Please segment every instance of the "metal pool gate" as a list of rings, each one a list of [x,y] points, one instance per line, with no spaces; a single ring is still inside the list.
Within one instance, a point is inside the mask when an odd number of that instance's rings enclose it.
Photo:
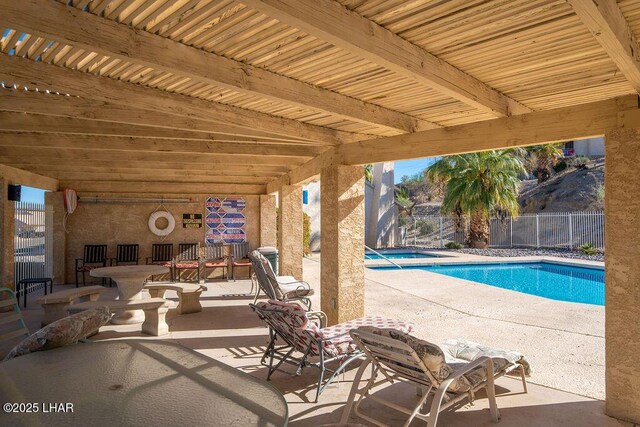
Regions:
[[[43,204],[22,202],[16,202],[15,207],[15,228],[14,237],[15,271],[15,283],[28,278],[52,277],[52,262],[53,242],[52,235],[53,211]]]

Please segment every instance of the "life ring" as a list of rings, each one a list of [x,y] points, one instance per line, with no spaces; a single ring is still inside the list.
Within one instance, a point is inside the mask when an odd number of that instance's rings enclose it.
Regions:
[[[174,230],[175,226],[175,220],[172,214],[166,211],[156,211],[151,214],[148,221],[148,226],[151,232],[156,235],[162,237],[169,235]],[[159,229],[156,225],[156,221],[160,218],[165,218],[168,223],[167,227],[163,229]]]

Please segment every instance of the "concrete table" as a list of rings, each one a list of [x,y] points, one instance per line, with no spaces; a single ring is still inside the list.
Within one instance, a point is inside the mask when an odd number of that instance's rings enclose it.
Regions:
[[[121,300],[134,300],[142,298],[141,292],[143,288],[145,280],[152,275],[157,275],[166,273],[170,271],[168,267],[157,265],[129,265],[125,266],[120,266],[97,268],[90,271],[90,275],[94,277],[107,277],[112,279],[117,283],[119,298]],[[144,314],[142,310],[126,310],[116,315],[112,320],[113,324],[129,324],[142,323],[144,320]]]
[[[2,403],[31,403],[39,405],[37,413],[8,413],[0,410],[0,425],[93,426],[162,426],[166,425],[203,426],[221,425],[248,426],[286,426],[288,421],[288,408],[282,394],[268,383],[194,351],[173,343],[147,340],[116,340],[81,344],[30,354],[0,363],[0,393]],[[57,404],[54,413],[50,404]]]

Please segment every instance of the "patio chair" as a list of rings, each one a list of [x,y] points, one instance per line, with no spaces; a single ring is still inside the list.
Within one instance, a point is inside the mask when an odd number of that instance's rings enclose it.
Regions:
[[[295,365],[295,375],[301,375],[305,367],[314,367],[320,369],[316,390],[315,402],[327,386],[354,361],[363,357],[363,352],[355,346],[348,331],[365,325],[396,328],[408,332],[413,331],[413,324],[375,316],[368,316],[332,326],[326,328],[326,315],[322,312],[307,312],[298,304],[271,300],[249,305],[268,326],[270,333],[270,340],[260,362],[268,368],[267,380],[284,363]],[[327,364],[339,363],[336,369],[330,369]],[[324,382],[325,373],[331,373],[330,377]]]
[[[414,418],[426,421],[428,427],[435,427],[440,412],[466,399],[472,402],[476,391],[486,389],[492,418],[496,423],[500,417],[496,402],[494,379],[506,373],[511,365],[508,360],[500,357],[480,356],[471,361],[448,363],[441,348],[433,344],[416,338],[400,330],[366,326],[352,330],[350,334],[356,347],[366,355],[366,362],[362,364],[357,372],[340,422],[347,422],[352,408],[360,418],[379,426],[386,425],[359,410],[359,406],[366,398],[410,416],[403,426],[408,426]],[[409,382],[419,387],[422,392],[419,401],[413,408],[408,408],[369,393],[371,389],[386,383],[392,383],[397,380]],[[363,373],[372,364],[372,375],[363,388],[359,388]],[[429,396],[434,396],[428,413],[421,412]],[[379,373],[383,377],[378,381]],[[355,404],[356,395],[360,395]]]
[[[107,263],[107,245],[84,245],[83,258],[77,258],[75,262],[76,280],[76,288],[79,287],[79,274],[82,273],[82,281],[83,287],[86,283],[85,278],[85,274],[95,268],[106,267]],[[102,278],[102,285],[106,284],[106,279]]]
[[[174,268],[177,276],[177,280],[181,282],[181,274],[182,270],[196,270],[197,274],[197,282],[200,282],[200,266],[199,243],[181,243],[179,246],[179,251],[174,264]]]
[[[174,265],[173,256],[173,244],[169,243],[164,243],[160,244],[152,244],[152,257],[147,257],[146,262],[147,265],[151,264],[164,266],[170,268],[170,279],[173,283],[174,278],[173,263]],[[154,276],[151,276],[151,281],[154,281]]]
[[[117,244],[116,257],[110,259],[110,266],[127,265],[137,265],[139,262],[139,244]]]
[[[249,253],[249,247],[248,243],[244,242],[242,243],[236,243],[231,245],[231,274],[235,282],[236,278],[236,268],[240,267],[247,267],[249,270],[248,279],[251,275],[252,264],[248,257]]]
[[[258,285],[256,291],[254,299],[255,304],[261,290],[269,299],[285,302],[297,301],[303,304],[309,311],[311,308],[311,300],[308,298],[315,293],[307,282],[300,281],[291,276],[276,276],[269,261],[258,251],[254,250],[249,254],[249,258],[252,264]]]
[[[139,244],[117,244],[116,257],[110,259],[110,266],[131,265],[138,265],[139,261]],[[110,287],[112,284],[114,280],[110,279]]]
[[[2,330],[2,334],[0,334],[0,342],[14,339],[18,337],[29,337],[29,331],[24,321],[16,295],[10,288],[0,288],[0,330]],[[4,311],[6,307],[12,307],[12,311]]]
[[[212,271],[220,267],[222,270],[223,277],[227,277],[226,272],[228,268],[228,264],[227,259],[224,252],[224,246],[217,244],[212,245],[205,245],[204,250],[203,263],[204,261],[204,276],[206,282],[207,274],[207,269],[211,269]]]

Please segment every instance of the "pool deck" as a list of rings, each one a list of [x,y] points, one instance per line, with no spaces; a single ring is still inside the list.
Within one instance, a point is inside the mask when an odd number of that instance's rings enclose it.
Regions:
[[[374,270],[366,269],[365,314],[377,314],[416,323],[416,336],[438,343],[450,338],[460,337],[490,345],[521,351],[529,358],[534,370],[530,383],[529,395],[522,395],[520,383],[516,379],[502,378],[497,381],[498,401],[502,416],[499,426],[624,426],[603,414],[604,380],[604,307],[555,301],[489,286],[480,286],[466,281],[419,270]],[[170,340],[210,356],[260,378],[265,378],[265,369],[258,364],[267,339],[267,331],[247,305],[253,298],[247,294],[251,285],[246,279],[235,282],[208,283],[209,290],[202,295],[203,312],[180,316],[170,309],[168,316],[170,334],[162,337],[152,337],[140,334],[139,325],[106,325],[93,339],[141,338]],[[311,402],[316,374],[311,368],[297,378],[284,373],[275,373],[272,383],[283,392],[289,405],[291,426],[313,426],[338,421],[355,372],[349,370],[338,384],[330,387],[322,396],[318,405]],[[453,413],[445,413],[440,422],[447,426],[494,426],[489,417],[486,400],[480,394],[473,406],[466,406]],[[313,298],[313,309],[319,309],[320,264],[318,254],[304,260],[304,277],[317,291]],[[415,399],[413,387],[400,384],[378,391],[399,401]],[[43,312],[35,302],[36,295],[30,294],[29,308],[24,312],[29,328],[36,331]],[[369,407],[391,425],[400,425],[402,419],[398,414]],[[110,287],[102,298],[114,298],[116,289]],[[167,297],[176,301],[174,292],[168,292]],[[468,256],[477,260],[485,257]]]

